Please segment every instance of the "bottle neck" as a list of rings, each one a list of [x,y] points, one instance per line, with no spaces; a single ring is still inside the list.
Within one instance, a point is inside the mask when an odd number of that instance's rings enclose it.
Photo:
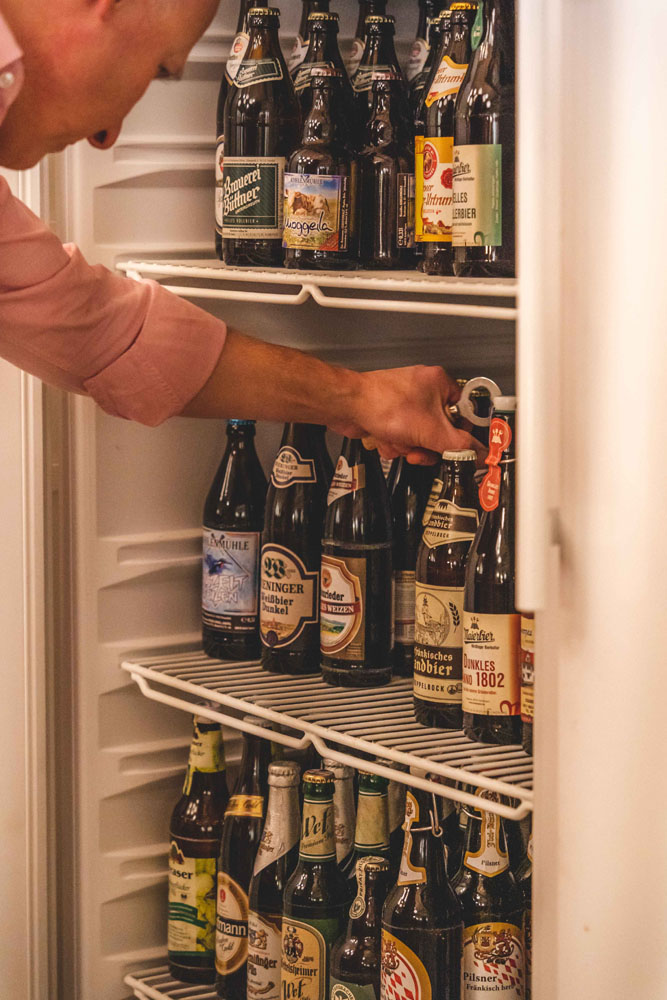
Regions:
[[[218,792],[226,783],[226,766],[223,741],[220,726],[213,723],[195,722],[183,790],[183,794],[195,797],[200,794]]]
[[[282,61],[282,51],[280,46],[277,26],[252,26],[250,29],[248,46],[245,58],[246,61],[263,59],[272,57]]]
[[[270,759],[270,742],[250,734],[244,734],[244,746],[238,782],[234,793],[248,793],[260,787],[264,787]]]
[[[299,841],[300,823],[298,785],[293,785],[284,787],[271,785],[269,789],[269,795],[266,819],[259,848],[256,857],[254,871],[255,875],[290,852]]]
[[[475,466],[475,462],[457,462],[451,463],[447,479],[447,496],[454,505],[461,508],[476,508]]]
[[[312,86],[312,106],[304,125],[303,144],[330,145],[339,137],[339,131],[337,119],[337,111],[333,97],[332,88],[329,82],[325,85],[315,82]]]
[[[366,35],[365,23],[367,16],[377,15],[382,16],[386,14],[386,8],[387,4],[386,0],[360,0],[360,5],[359,16],[356,35],[357,38],[364,39]]]
[[[326,26],[320,25],[316,28],[310,30],[309,48],[303,64],[320,63],[330,63],[336,66],[340,66],[341,60],[338,44],[338,33],[334,25],[328,23]]]
[[[509,869],[509,861],[502,818],[494,813],[480,811],[466,807],[468,815],[465,852],[463,864],[465,868],[476,873],[483,878],[493,878]]]
[[[357,855],[381,853],[389,848],[388,798],[386,789],[365,789],[360,786],[357,807],[357,812],[355,830],[355,851]]]
[[[440,886],[445,878],[444,855],[442,844],[442,834],[435,805],[432,796],[417,789],[409,789],[406,798],[405,838],[398,880],[399,885],[423,884],[428,883],[434,887]]]
[[[515,46],[515,7],[514,0],[486,0],[484,7],[484,33],[480,47],[480,56],[483,60],[492,56],[499,58],[501,64],[500,75],[503,82],[512,82],[514,78]]]
[[[301,861],[314,864],[320,864],[332,861],[336,862],[333,795],[329,796],[314,794],[306,788],[304,795],[302,828],[299,855]]]
[[[380,933],[382,918],[382,911],[389,887],[389,870],[370,872],[363,869],[357,875],[357,894],[351,906],[346,938],[362,942],[365,938],[374,937]]]
[[[392,99],[392,95],[388,88],[379,89],[376,84],[373,89],[374,93],[370,120],[368,126],[368,144],[374,148],[392,143],[398,140],[399,130],[399,118],[398,109]]]
[[[362,65],[371,66],[387,66],[398,67],[398,62],[395,49],[393,32],[389,31],[384,31],[380,33],[374,32],[367,36],[365,51],[362,60]]]
[[[329,13],[330,5],[330,0],[303,0],[303,6],[299,34],[304,41],[309,37],[311,29],[308,20],[309,16],[313,13]]]

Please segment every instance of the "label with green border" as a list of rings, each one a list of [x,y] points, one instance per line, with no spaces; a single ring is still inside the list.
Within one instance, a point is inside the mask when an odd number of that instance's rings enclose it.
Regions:
[[[502,144],[484,144],[480,145],[458,145],[453,148],[453,186],[452,241],[454,247],[477,246],[502,246]]]

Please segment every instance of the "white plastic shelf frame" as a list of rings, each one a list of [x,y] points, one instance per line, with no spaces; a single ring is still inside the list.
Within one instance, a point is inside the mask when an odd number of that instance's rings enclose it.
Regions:
[[[170,974],[167,965],[157,968],[143,971],[135,975],[131,974],[125,977],[125,984],[133,990],[135,997],[139,1000],[217,1000],[217,994],[214,987],[208,986],[192,986],[174,979]]]
[[[442,315],[512,321],[517,317],[518,284],[514,279],[483,279],[479,280],[431,277],[415,271],[395,272],[338,272],[226,267],[220,260],[211,258],[200,260],[131,260],[118,263],[118,268],[134,278],[151,278],[165,283],[171,278],[179,283],[164,286],[182,297],[204,300],[222,300],[298,306],[312,299],[320,306],[333,309],[397,312],[411,314]]]
[[[443,731],[422,726],[414,720],[411,680],[395,678],[388,686],[370,689],[331,688],[318,676],[292,677],[267,674],[257,662],[235,663],[212,660],[200,650],[189,650],[121,663],[147,697],[170,706],[197,713],[236,729],[267,737],[267,729],[245,721],[242,716],[250,714],[273,723],[270,740],[292,748],[303,748],[312,742],[318,754],[466,804],[490,810],[510,819],[523,819],[532,809],[532,759],[518,746],[500,747],[470,742],[461,731]],[[498,801],[481,797],[483,790],[495,792],[502,798]],[[420,769],[420,775],[405,773],[410,767]]]

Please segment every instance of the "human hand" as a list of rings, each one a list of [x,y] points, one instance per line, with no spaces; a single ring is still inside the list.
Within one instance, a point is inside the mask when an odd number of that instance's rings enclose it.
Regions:
[[[404,456],[413,464],[432,465],[445,450],[461,450],[471,448],[477,452],[479,463],[484,459],[485,449],[470,433],[454,428],[445,408],[460,399],[461,390],[441,367],[414,366],[406,368],[365,373],[359,377],[358,388],[348,419],[343,419],[332,424],[332,428],[347,436],[369,438],[385,459]]]

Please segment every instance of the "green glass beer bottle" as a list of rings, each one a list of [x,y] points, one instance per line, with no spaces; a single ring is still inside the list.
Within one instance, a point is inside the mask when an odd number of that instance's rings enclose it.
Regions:
[[[358,771],[359,783],[355,831],[353,862],[348,873],[350,878],[354,879],[358,861],[370,854],[390,858],[388,802],[388,779],[365,771]]]
[[[333,798],[334,787],[332,772],[324,770],[310,770],[304,774],[304,807],[298,864],[284,891],[282,958],[282,1000],[329,1000],[329,970],[332,946],[344,930],[352,895],[346,878],[339,868],[336,857]]]

